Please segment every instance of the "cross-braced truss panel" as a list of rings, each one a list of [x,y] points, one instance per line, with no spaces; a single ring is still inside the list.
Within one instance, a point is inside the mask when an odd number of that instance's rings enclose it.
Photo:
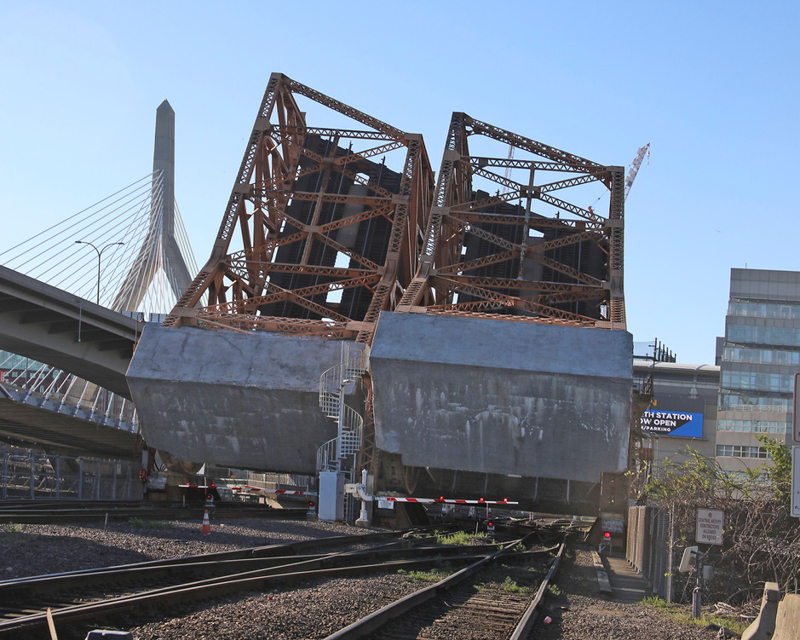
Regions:
[[[433,177],[421,137],[405,133],[280,74],[272,74],[210,259],[169,317],[168,323],[249,330],[260,329],[288,334],[370,340],[380,310],[393,309],[415,274],[433,194]],[[330,128],[311,126],[297,101],[301,99],[347,120],[354,128]],[[209,306],[195,308],[203,292],[209,292]]]
[[[396,310],[585,326],[625,328],[624,299],[622,291],[623,214],[623,167],[605,166],[487,124],[460,113],[453,114],[418,272]],[[591,201],[589,188],[609,191],[608,214],[602,214],[584,203]]]

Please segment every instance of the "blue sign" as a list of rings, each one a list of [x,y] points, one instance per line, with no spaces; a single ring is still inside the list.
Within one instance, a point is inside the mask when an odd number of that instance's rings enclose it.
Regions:
[[[703,438],[703,414],[671,411],[667,410],[648,409],[639,420],[639,424],[643,432],[654,435],[665,435],[678,437],[697,438]]]

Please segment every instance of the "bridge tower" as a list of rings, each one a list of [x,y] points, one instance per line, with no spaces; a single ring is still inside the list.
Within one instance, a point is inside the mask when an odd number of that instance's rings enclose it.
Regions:
[[[123,311],[136,311],[153,281],[159,269],[163,269],[176,300],[180,298],[191,282],[190,272],[176,239],[175,208],[175,113],[166,98],[157,109],[154,144],[152,198],[148,233],[121,286],[111,308]]]
[[[34,432],[33,445],[48,443],[48,452],[106,452],[110,456],[120,456],[121,442],[130,442],[131,454],[139,420],[124,376],[143,323],[151,313],[166,314],[191,281],[193,257],[174,197],[175,114],[167,99],[156,109],[153,172],[3,253],[0,281],[4,327],[0,341],[2,347],[35,361],[32,370],[12,377],[24,383],[6,387],[0,419],[15,414],[13,437],[26,443]],[[76,244],[75,240],[100,248],[115,246],[113,251],[103,254],[102,268],[103,294],[101,299],[100,260]],[[94,287],[101,304],[95,304]]]

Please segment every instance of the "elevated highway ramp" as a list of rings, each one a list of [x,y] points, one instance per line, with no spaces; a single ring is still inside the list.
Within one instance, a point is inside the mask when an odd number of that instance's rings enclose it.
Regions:
[[[125,376],[142,323],[6,267],[0,265],[0,348],[79,376],[124,398],[131,399]],[[41,448],[48,452],[76,456],[86,455],[114,459],[130,459],[135,448],[136,434],[133,425],[85,407],[73,406],[47,398],[36,390],[21,390],[14,385],[0,383],[0,440],[19,446]]]
[[[96,304],[8,268],[0,265],[0,348],[72,373],[126,398],[131,398],[125,376],[142,324],[129,317]]]
[[[58,404],[45,402],[31,403],[24,401],[24,393],[0,384],[0,441],[29,448],[40,448],[49,453],[77,457],[87,456],[108,459],[130,460],[135,449],[137,435],[133,431],[114,425],[105,424],[102,416],[94,416],[88,411],[69,406],[67,412],[59,411]]]

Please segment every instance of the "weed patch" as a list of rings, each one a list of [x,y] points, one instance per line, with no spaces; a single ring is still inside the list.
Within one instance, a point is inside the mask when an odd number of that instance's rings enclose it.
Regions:
[[[398,570],[398,574],[404,575],[411,579],[428,582],[437,582],[443,579],[452,573],[452,570],[446,566],[435,567],[428,571],[407,571],[402,569]]]
[[[702,616],[699,618],[693,618],[685,605],[671,604],[656,596],[651,596],[642,600],[642,604],[649,606],[667,615],[672,619],[683,624],[690,624],[703,627],[713,624],[732,630],[740,634],[742,634],[750,624],[750,622],[728,617],[714,615],[710,616]]]
[[[460,531],[449,534],[436,534],[437,542],[444,545],[470,545],[485,544],[485,537],[481,534],[474,534]]]

